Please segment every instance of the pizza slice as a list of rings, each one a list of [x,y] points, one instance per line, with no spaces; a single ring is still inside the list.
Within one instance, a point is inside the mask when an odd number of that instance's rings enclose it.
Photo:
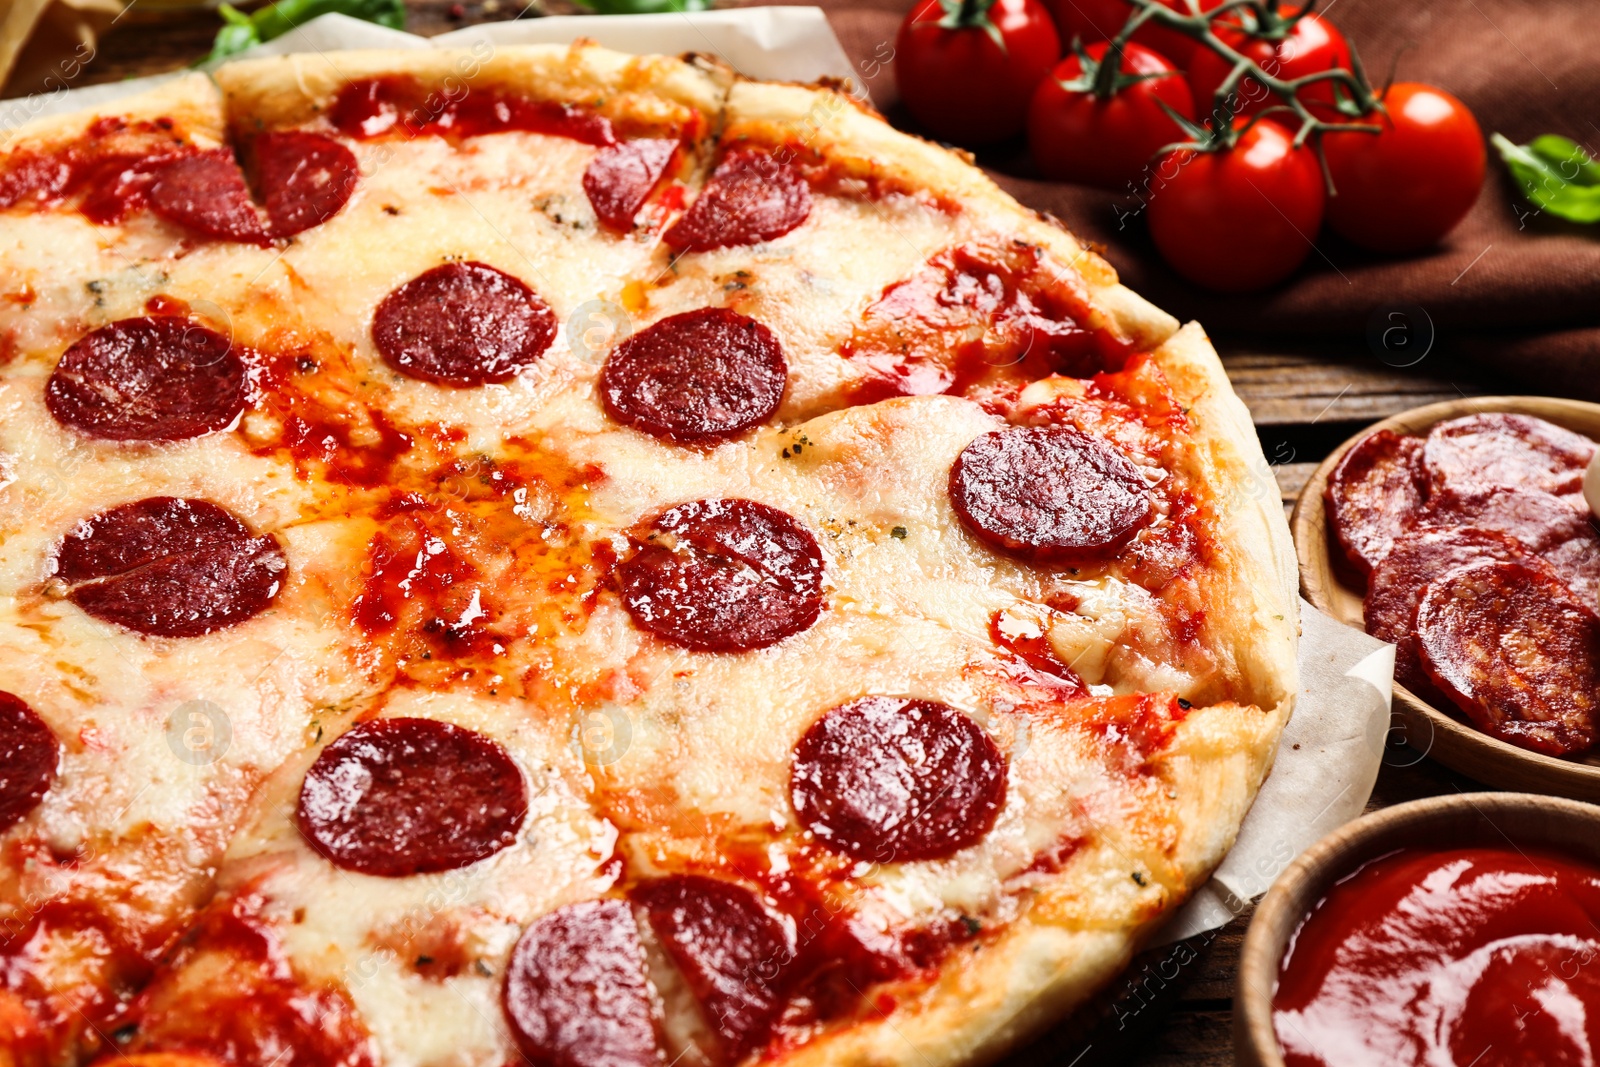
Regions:
[[[343,316],[317,317],[309,286],[332,274],[296,272],[297,251],[331,221],[382,210],[352,151],[364,142],[335,129],[233,130],[230,147],[221,99],[208,78],[193,76],[125,103],[119,113],[50,120],[19,132],[0,165],[7,231],[18,251],[5,265],[8,420],[5,438],[9,677],[17,755],[31,771],[16,776],[6,828],[4,1042],[23,1063],[69,1061],[107,1043],[126,1001],[211,892],[215,863],[245,816],[257,780],[387,686],[407,653],[365,661],[347,638],[352,617],[383,630],[400,552],[426,542],[424,526],[380,507],[409,493],[443,493],[479,481],[471,463],[401,435],[362,390],[371,373],[341,347]],[[684,64],[662,60],[664,94],[648,92],[648,71],[612,53],[590,64],[582,51],[546,50],[511,71],[534,90],[622,94],[609,109],[630,136],[667,130],[685,141],[651,165],[679,164],[707,122],[706,80]],[[601,200],[630,175],[625,157],[592,181]],[[536,150],[508,169],[521,172],[567,137],[529,135]],[[463,102],[465,113],[497,114],[491,90]],[[503,153],[478,171],[455,177],[476,182],[509,168]],[[414,65],[388,87],[408,91],[430,75]],[[402,160],[402,187],[416,183],[422,166]],[[564,103],[539,103],[539,115],[566,115]],[[591,124],[620,148],[602,115]],[[485,74],[505,78],[504,57]],[[555,263],[585,260],[562,249]]]
[[[1058,225],[1022,210],[981,172],[950,152],[893,130],[849,95],[835,89],[739,80],[732,85],[708,185],[664,236],[673,254],[669,268],[629,306],[636,326],[704,305],[723,306],[763,323],[781,338],[794,372],[778,418],[791,422],[848,404],[868,403],[891,396],[954,393],[983,398],[998,411],[1027,383],[1053,373],[1082,374],[1118,367],[1131,353],[1152,351],[1178,323],[1119,284],[1111,267]]]
[[[16,1065],[73,1062],[104,1043],[120,1009],[211,893],[211,878],[259,778],[309,741],[314,709],[342,708],[364,685],[328,621],[345,531],[317,522],[292,471],[232,433],[258,404],[254,351],[295,328],[267,248],[203,233],[185,206],[186,169],[226,156],[220,100],[207,78],[186,76],[102,114],[43,120],[11,135],[0,163],[8,254],[0,271],[0,344],[5,354],[0,554],[5,750],[26,773],[5,772],[6,809],[0,853],[0,1042]]]
[[[575,376],[592,373],[629,279],[652,274],[663,228],[677,214],[708,153],[727,88],[726,70],[700,61],[628,56],[583,44],[459,52],[302,54],[230,64],[217,72],[234,137],[244,155],[268,139],[329,139],[351,155],[359,176],[344,208],[282,251],[308,318],[321,324],[365,375],[360,401],[408,422],[438,421],[467,431],[475,445],[517,432],[546,398],[567,388]],[[518,330],[521,342],[486,361],[490,335],[504,324]]]

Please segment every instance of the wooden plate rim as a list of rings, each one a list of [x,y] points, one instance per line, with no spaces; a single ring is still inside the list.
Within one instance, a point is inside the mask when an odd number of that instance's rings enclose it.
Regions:
[[[1257,906],[1242,946],[1234,997],[1233,1026],[1235,1053],[1241,1067],[1286,1067],[1272,1022],[1272,999],[1283,952],[1302,919],[1335,882],[1369,861],[1401,847],[1416,845],[1438,848],[1504,845],[1546,848],[1600,865],[1600,838],[1593,833],[1600,816],[1600,807],[1567,799],[1524,793],[1460,793],[1399,804],[1362,817],[1323,838],[1289,864]]]
[[[1561,759],[1525,750],[1490,736],[1434,706],[1397,681],[1393,685],[1392,711],[1410,738],[1427,738],[1425,755],[1486,784],[1590,800],[1600,800],[1600,764]],[[1313,472],[1297,500],[1290,522],[1298,561],[1302,595],[1316,607],[1337,618],[1329,592],[1321,583],[1321,571],[1332,568],[1323,494],[1333,468],[1351,446],[1379,428],[1420,435],[1446,419],[1485,411],[1533,415],[1574,430],[1573,421],[1600,426],[1600,404],[1559,398],[1527,396],[1489,396],[1441,402],[1410,409],[1370,425],[1340,444]]]

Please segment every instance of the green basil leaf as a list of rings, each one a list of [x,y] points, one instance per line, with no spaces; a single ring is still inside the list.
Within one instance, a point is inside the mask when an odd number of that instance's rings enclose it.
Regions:
[[[404,0],[279,0],[246,16],[224,3],[218,9],[227,24],[217,34],[212,52],[202,62],[220,59],[260,43],[274,39],[323,14],[337,13],[395,29],[403,29],[405,22]]]
[[[1568,138],[1559,135],[1547,134],[1534,139],[1527,147],[1536,154],[1553,164],[1561,174],[1580,185],[1600,185],[1600,165],[1583,146]]]
[[[405,11],[402,0],[280,0],[261,9],[251,16],[263,41],[269,41],[323,14],[337,13],[396,29],[403,28]]]
[[[1587,224],[1600,223],[1600,165],[1582,146],[1567,138],[1555,135],[1543,135],[1527,145],[1517,145],[1497,132],[1490,138],[1502,159],[1530,202],[1545,211],[1567,220]]]

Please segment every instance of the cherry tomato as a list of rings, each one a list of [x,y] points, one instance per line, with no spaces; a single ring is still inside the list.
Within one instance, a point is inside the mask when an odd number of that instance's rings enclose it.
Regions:
[[[1119,33],[1134,10],[1129,0],[1045,0],[1060,32],[1063,45],[1069,47],[1075,35],[1085,42],[1111,39]],[[1148,23],[1136,33],[1132,40],[1160,53],[1180,69],[1185,69],[1197,47],[1197,41],[1174,30]],[[1164,5],[1187,15],[1194,11],[1186,0],[1160,0]],[[1208,11],[1220,5],[1224,0],[1198,0],[1196,5],[1201,12]]]
[[[1276,40],[1250,36],[1238,27],[1219,24],[1214,28],[1221,39],[1256,64],[1271,77],[1288,80],[1336,68],[1349,69],[1351,62],[1350,48],[1338,30],[1315,13],[1296,18],[1299,8],[1283,7],[1281,17],[1291,20],[1284,35]],[[1189,66],[1190,84],[1198,113],[1211,115],[1215,92],[1232,71],[1233,63],[1205,47],[1195,52]],[[1257,80],[1246,76],[1236,88],[1235,115],[1251,115],[1283,102]],[[1326,105],[1330,111],[1336,99],[1331,84],[1313,83],[1298,95],[1308,105]]]
[[[1314,151],[1308,147],[1294,148],[1292,133],[1268,119],[1244,127],[1234,147],[1211,153],[1179,151],[1167,154],[1156,166],[1148,208],[1149,230],[1160,253],[1181,275],[1198,285],[1221,292],[1240,293],[1262,289],[1287,277],[1306,257],[1324,216],[1325,194],[1322,173]]]
[[[943,139],[970,147],[1011,138],[1022,131],[1033,91],[1060,57],[1060,41],[1046,9],[1036,0],[919,0],[902,24],[896,40],[895,71],[900,96],[914,117],[929,131]],[[991,30],[1001,39],[1003,49],[991,35]]]
[[[1391,253],[1416,251],[1433,245],[1455,227],[1476,202],[1485,177],[1486,153],[1482,133],[1470,110],[1457,98],[1439,89],[1416,83],[1395,83],[1383,95],[1384,109],[1359,121],[1383,126],[1383,133],[1336,133],[1324,135],[1323,146],[1336,193],[1328,200],[1327,217],[1331,229],[1364,248]]]
[[[1083,82],[1083,64],[1076,54],[1065,57],[1035,91],[1029,115],[1028,138],[1038,167],[1047,177],[1116,189],[1137,178],[1151,157],[1162,147],[1185,138],[1184,132],[1160,106],[1160,100],[1184,116],[1193,119],[1193,107],[1187,83],[1169,62],[1151,49],[1130,42],[1125,46],[1120,70],[1123,74],[1147,77],[1123,86],[1107,99],[1099,99],[1090,88],[1067,88],[1063,83]],[[1097,42],[1084,49],[1093,61],[1101,61],[1109,48],[1108,42]]]

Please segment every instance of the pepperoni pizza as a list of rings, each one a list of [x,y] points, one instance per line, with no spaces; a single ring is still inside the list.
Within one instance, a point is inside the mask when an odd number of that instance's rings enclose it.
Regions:
[[[898,133],[835,88],[754,83],[702,58],[629,57],[582,44],[473,53],[337,53],[248,61],[176,80],[100,114],[49,119],[12,135],[0,156],[0,754],[0,1065],[127,1063],[139,1067],[506,1064],[961,1063],[992,1056],[1082,1002],[1221,860],[1268,769],[1295,690],[1295,579],[1278,497],[1245,414],[1207,341],[1123,289],[1107,264],[951,153]]]

